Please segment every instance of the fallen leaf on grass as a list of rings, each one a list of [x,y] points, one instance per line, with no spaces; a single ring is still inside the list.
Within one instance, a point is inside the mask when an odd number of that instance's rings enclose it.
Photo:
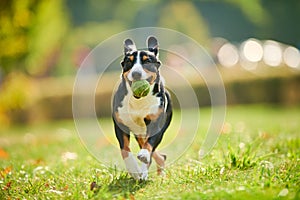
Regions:
[[[129,198],[130,196],[130,200],[135,200],[135,198],[133,194],[130,194]]]
[[[8,182],[3,189],[4,190],[9,190],[11,188],[12,182]]]
[[[91,183],[90,186],[90,190],[96,192],[97,192],[97,191],[100,187],[95,181]]]
[[[8,159],[9,158],[9,154],[4,150],[0,148],[0,159]]]
[[[9,167],[7,167],[4,169],[0,171],[0,176],[3,178],[5,178],[7,174],[9,174],[11,172],[12,168],[10,165]]]
[[[29,162],[31,165],[36,166],[45,165],[45,163],[44,159],[40,158],[36,159],[29,160]]]

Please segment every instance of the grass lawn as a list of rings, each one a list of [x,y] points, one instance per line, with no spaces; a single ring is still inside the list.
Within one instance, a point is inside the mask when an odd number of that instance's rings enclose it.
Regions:
[[[228,106],[224,129],[216,145],[211,153],[200,161],[197,154],[203,138],[198,136],[181,158],[167,167],[165,178],[158,177],[153,172],[149,176],[149,180],[140,182],[132,179],[125,173],[101,164],[89,154],[81,144],[76,132],[73,121],[54,122],[32,126],[22,126],[14,127],[8,130],[1,130],[0,137],[0,199],[153,199],[300,199],[300,107],[282,107],[266,105]],[[210,120],[202,120],[199,129],[199,134],[204,130]],[[209,119],[209,109],[202,109],[201,119]],[[104,120],[107,124],[107,131],[111,130],[110,125],[110,120]],[[169,148],[176,147],[181,144],[169,145]],[[165,134],[171,134],[172,128]]]

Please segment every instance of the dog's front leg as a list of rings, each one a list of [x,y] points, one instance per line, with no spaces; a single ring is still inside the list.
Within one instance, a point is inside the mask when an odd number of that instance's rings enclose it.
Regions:
[[[135,179],[142,179],[142,172],[135,158],[130,150],[129,145],[129,135],[123,134],[123,138],[124,144],[123,149],[121,146],[121,151],[122,157],[124,161],[126,168],[131,176]]]
[[[117,124],[115,124],[115,130],[116,136],[118,140],[120,146],[122,158],[123,158],[126,168],[129,173],[133,178],[138,180],[142,179],[142,172],[138,164],[136,159],[133,155],[129,147],[130,135],[125,133],[119,128]]]
[[[129,173],[133,178],[137,180],[142,180],[140,179],[144,180],[145,178],[144,179],[144,174],[138,165],[138,164],[135,157],[133,156],[131,152],[127,152],[128,156],[124,158],[123,159],[126,166],[126,168]],[[123,155],[123,152],[122,153]]]
[[[145,141],[148,139],[142,136],[136,135],[136,139],[141,149],[137,156],[140,161],[142,161],[141,167],[142,175],[142,179],[145,180],[147,179],[148,175],[148,169],[150,165],[150,151],[145,148]]]
[[[147,128],[148,136],[146,140],[145,142],[144,140],[143,146],[138,155],[139,160],[140,160],[145,163],[150,165],[151,161],[151,157],[153,157],[157,164],[157,171],[159,175],[163,175],[164,177],[164,171],[166,156],[161,154],[156,151],[155,151],[157,147],[160,143],[162,139],[165,129],[165,127],[161,128],[160,127],[158,121],[162,121],[163,115],[161,115],[158,120],[154,121],[150,123],[150,121],[146,121],[148,125]]]
[[[152,147],[147,141],[142,147],[142,148],[139,152],[137,156],[140,161],[147,165],[150,165],[151,161],[151,157]]]

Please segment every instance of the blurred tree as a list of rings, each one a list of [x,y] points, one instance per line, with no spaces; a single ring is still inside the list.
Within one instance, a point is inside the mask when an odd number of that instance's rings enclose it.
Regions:
[[[113,35],[125,30],[126,28],[124,24],[119,21],[115,20],[111,20],[104,22],[100,23],[94,22],[85,23],[82,25],[72,29],[72,34],[69,34],[64,42],[64,46],[62,48],[61,55],[56,67],[53,72],[53,75],[57,76],[66,75],[71,75],[75,73],[77,69],[81,64],[84,59],[93,48],[101,42],[106,39]]]
[[[23,113],[17,111],[28,108],[35,100],[36,94],[34,86],[31,80],[27,76],[22,73],[18,72],[12,72],[6,77],[6,81],[1,85],[0,92],[0,129],[5,128],[12,122],[11,116],[14,115],[17,117],[13,120],[20,121],[26,121],[26,116],[22,115]]]
[[[255,25],[256,33],[255,37],[262,39],[273,39],[296,46],[300,45],[300,41],[299,37],[300,33],[300,27],[298,24],[300,17],[299,13],[300,11],[300,0],[288,0],[290,1],[275,0],[271,1],[267,0],[250,0],[252,1],[244,0],[224,0],[232,5],[239,7],[244,14],[248,19],[251,22]]]
[[[186,1],[170,1],[170,3],[165,5],[165,6],[161,13],[160,18],[158,25],[162,27],[170,28],[181,32],[189,36],[197,41],[202,45],[207,46],[209,41],[209,34],[207,26],[200,13],[195,7],[192,2]]]
[[[116,13],[120,19],[125,18],[121,16],[127,15],[126,20],[130,22],[129,26],[132,28],[141,27],[157,27],[160,20],[162,11],[167,3],[169,2],[167,1],[151,0],[153,1],[138,1],[136,4],[135,2],[133,7],[133,3],[129,1],[125,1],[128,3],[119,6],[120,13]],[[132,16],[130,16],[123,7],[130,7],[132,10],[130,12],[135,14]]]
[[[300,19],[300,0],[288,0],[290,1],[275,0],[271,1],[267,0],[226,0],[204,1],[200,1],[194,0],[193,2],[197,9],[200,10],[209,27],[210,32],[212,37],[223,37],[229,40],[240,42],[250,37],[254,37],[262,40],[269,39],[273,39],[285,43],[300,47],[300,41],[299,37],[300,33],[300,27],[298,23]]]
[[[60,51],[64,43],[69,26],[69,22],[66,8],[64,6],[64,2],[61,0],[44,0],[39,2],[39,3],[36,7],[35,15],[32,20],[32,24],[28,36],[29,40],[28,41],[28,55],[26,59],[26,68],[29,73],[33,75],[45,75],[49,73],[55,65],[61,52]]]
[[[31,20],[33,17],[32,9],[33,9],[35,2],[30,0],[24,1],[2,0],[0,3],[0,23],[1,27],[0,32],[0,66],[2,70],[6,73],[15,68],[19,67],[20,63],[28,52],[28,40],[27,36],[31,25]]]
[[[66,4],[70,11],[72,24],[75,27],[81,26],[85,24],[87,22],[102,22],[109,21],[114,19],[114,14],[119,4],[122,4],[123,1],[119,0],[101,0],[103,1],[95,0],[66,0]]]
[[[5,74],[6,74],[15,69],[26,71],[33,75],[41,75],[46,72],[49,67],[55,62],[53,56],[59,48],[67,30],[68,30],[68,18],[64,9],[64,3],[62,0],[58,1],[44,0],[0,0],[0,23],[1,27],[0,32],[0,48],[2,49],[0,52],[0,67]]]
[[[230,4],[235,5],[241,9],[241,10],[248,19],[254,24],[258,26],[264,26],[270,23],[270,17],[265,9],[262,4],[262,1],[260,0],[250,0],[252,1],[246,0],[225,0],[225,2],[228,2],[230,6]]]
[[[271,16],[270,20],[271,22],[265,26],[261,32],[261,36],[265,38],[269,38],[277,40],[284,43],[296,46],[300,49],[300,28],[299,24],[300,18],[300,0],[288,0],[290,1],[274,0],[270,1],[266,0],[261,0],[263,6],[266,11]]]
[[[79,48],[93,48],[102,41],[112,35],[130,28],[157,26],[169,28],[185,33],[206,47],[209,42],[210,37],[223,37],[232,41],[242,41],[250,37],[255,37],[261,39],[273,39],[296,46],[300,44],[300,28],[297,24],[300,19],[300,0],[285,1],[277,0],[270,1],[266,0],[237,0],[193,1],[147,0],[139,1],[105,0],[99,1],[93,0],[0,0],[0,72],[6,74],[15,69],[22,70],[36,76],[69,74],[74,72],[74,65],[70,59]]]
[[[201,13],[204,19],[208,26],[211,37],[222,37],[228,40],[235,41],[243,41],[245,38],[254,37],[256,29],[256,26],[247,17],[239,7],[231,3],[228,3],[223,0],[218,1],[195,1],[194,4]]]

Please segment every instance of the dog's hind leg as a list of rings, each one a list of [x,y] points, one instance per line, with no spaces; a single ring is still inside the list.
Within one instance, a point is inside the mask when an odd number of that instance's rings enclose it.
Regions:
[[[162,154],[156,151],[155,150],[152,154],[152,156],[154,159],[157,165],[157,174],[163,176],[165,176],[165,170],[164,172],[165,165],[165,161],[167,157],[165,154]]]

